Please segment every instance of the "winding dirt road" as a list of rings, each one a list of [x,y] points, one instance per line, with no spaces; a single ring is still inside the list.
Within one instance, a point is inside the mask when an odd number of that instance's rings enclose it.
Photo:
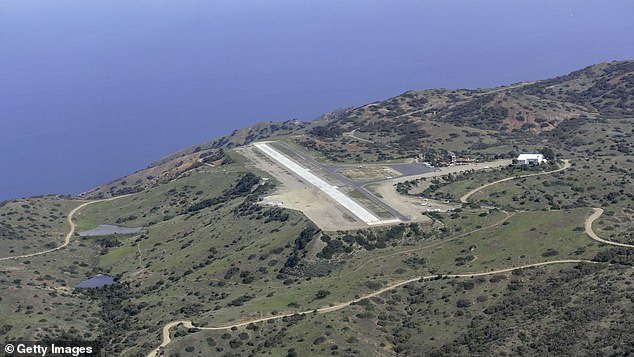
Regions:
[[[342,135],[347,136],[360,141],[371,143],[375,143],[373,141],[366,139],[358,137],[355,134],[357,130],[358,129],[354,129],[353,131],[347,132]]]
[[[517,179],[535,176],[545,175],[555,173],[567,169],[571,166],[568,160],[563,160],[564,164],[561,168],[555,170],[544,172],[535,173],[517,176],[510,177],[499,180],[489,183],[485,184],[470,191],[461,197],[460,198],[460,203],[468,203],[468,198],[474,194],[485,188],[504,182],[512,180]]]
[[[316,312],[321,313],[336,311],[362,299],[379,295],[387,291],[421,279],[430,279],[437,276],[417,277],[403,281],[367,295],[361,298],[349,301],[338,305],[325,307],[315,310],[306,311],[298,313],[291,313],[252,320],[247,321],[228,326],[214,327],[195,327],[191,321],[185,320],[174,321],[167,324],[163,327],[162,334],[162,343],[147,355],[149,357],[157,357],[160,348],[167,346],[171,342],[170,331],[172,328],[182,324],[186,328],[197,328],[203,330],[223,330],[238,327],[245,326],[252,323],[263,322],[282,318],[292,316],[296,314],[304,314]],[[505,211],[506,216],[503,219],[491,225],[484,227],[465,233],[459,235],[449,239],[438,242],[425,246],[392,253],[371,259],[366,262],[352,271],[339,277],[342,278],[363,268],[373,261],[395,255],[400,255],[415,251],[431,248],[445,243],[480,231],[498,226],[512,217],[514,215]],[[448,277],[460,277],[460,275],[445,275]],[[491,273],[475,273],[479,275],[484,274],[492,274]]]
[[[593,208],[593,212],[590,216],[586,218],[585,223],[585,233],[591,238],[602,243],[617,246],[629,248],[634,248],[634,245],[616,242],[606,240],[601,238],[594,232],[592,228],[592,224],[603,214],[604,210],[601,208]]]
[[[343,278],[360,270],[364,268],[371,263],[378,260],[384,259],[391,256],[399,256],[413,252],[417,251],[421,251],[427,249],[439,246],[444,244],[475,233],[488,229],[496,227],[501,225],[509,219],[515,214],[504,211],[501,211],[506,215],[503,219],[490,225],[483,227],[445,239],[426,245],[421,247],[411,248],[390,253],[373,258],[366,261],[362,264],[356,268],[350,271],[345,274],[340,275],[339,278]]]
[[[170,322],[163,327],[162,334],[162,341],[160,345],[149,353],[146,357],[156,357],[162,348],[171,343],[170,330],[182,324],[185,328],[193,328],[201,330],[224,330],[241,327],[254,323],[276,320],[297,315],[304,315],[314,313],[327,313],[339,310],[365,299],[371,298],[413,282],[443,278],[465,278],[506,273],[522,269],[534,267],[558,264],[583,263],[598,264],[598,262],[580,259],[573,259],[569,260],[561,260],[530,264],[518,267],[509,268],[486,272],[458,274],[432,275],[414,277],[410,279],[398,282],[376,291],[365,295],[358,298],[334,305],[301,312],[289,313],[245,321],[228,325],[216,327],[196,327],[190,320],[182,320]]]
[[[5,257],[0,258],[0,261],[12,260],[16,259],[27,258],[41,255],[56,251],[66,247],[69,243],[76,230],[76,224],[72,221],[75,214],[85,207],[97,203],[110,201],[130,196],[133,194],[128,194],[110,198],[86,202],[78,206],[68,213],[67,217],[67,221],[71,230],[66,234],[64,243],[57,247],[50,249],[34,253],[27,254],[15,256]]]
[[[226,325],[214,327],[196,327],[190,320],[182,320],[170,322],[163,327],[162,334],[162,341],[160,345],[149,353],[146,357],[157,357],[162,347],[166,346],[171,342],[170,331],[172,328],[181,325],[187,328],[194,328],[202,330],[223,330],[241,327],[254,323],[263,322],[280,319],[296,315],[303,315],[313,313],[326,313],[339,310],[365,299],[377,296],[386,292],[410,283],[438,278],[464,278],[489,275],[506,273],[521,269],[557,264],[583,263],[598,264],[599,262],[581,259],[568,259],[537,263],[485,272],[420,276],[395,283],[384,288],[355,299],[340,303],[335,305],[322,307],[314,310],[310,310],[301,312],[289,313],[235,323],[230,325]],[[603,209],[595,207],[593,212],[585,221],[585,232],[589,237],[602,243],[630,248],[634,248],[634,245],[614,242],[602,239],[592,230],[592,223],[602,215]],[[564,159],[564,166],[558,169],[541,173],[537,173],[507,178],[490,183],[477,188],[469,192],[460,198],[461,202],[466,203],[469,197],[480,190],[495,184],[519,178],[549,174],[561,171],[570,167],[569,161]],[[513,215],[508,213],[503,220],[483,229],[491,228],[505,221]],[[424,247],[411,249],[411,251],[428,248],[444,242],[444,241]],[[393,254],[402,254],[408,251],[401,251]],[[377,257],[367,262],[369,262],[384,257]],[[465,235],[473,233],[472,231],[464,234]],[[363,264],[358,270],[367,264]]]
[[[593,213],[588,217],[586,219],[584,223],[585,229],[585,233],[591,238],[599,242],[606,244],[629,248],[634,248],[634,245],[610,241],[599,237],[592,229],[592,225],[603,213],[605,211],[601,208],[593,208]],[[472,190],[467,193],[460,198],[460,203],[468,203],[469,197],[483,189],[499,183],[521,178],[555,173],[566,169],[571,166],[568,160],[563,160],[564,164],[561,168],[546,172],[536,173],[506,178],[489,183],[486,184]]]
[[[518,267],[509,268],[492,271],[472,273],[418,276],[413,278],[395,283],[384,288],[355,299],[340,303],[335,305],[322,307],[317,309],[290,313],[249,320],[228,325],[213,327],[196,327],[190,320],[180,320],[167,323],[162,330],[162,341],[160,345],[149,353],[147,357],[157,357],[162,348],[171,343],[170,330],[175,327],[182,325],[187,328],[193,328],[201,330],[223,330],[241,327],[254,323],[276,320],[296,315],[303,315],[313,313],[325,313],[337,311],[365,299],[371,298],[413,282],[442,278],[462,278],[507,273],[516,270],[556,264],[587,263],[595,264],[598,262],[580,259],[570,259],[530,264]],[[1,261],[26,258],[45,254],[65,248],[69,243],[76,230],[76,225],[73,221],[74,216],[82,209],[90,205],[102,202],[106,202],[130,196],[131,194],[87,202],[81,204],[69,212],[67,219],[70,228],[63,244],[57,247],[39,252],[22,255],[0,258]],[[634,248],[634,245],[613,242],[602,239],[592,230],[592,223],[602,215],[603,209],[594,207],[594,212],[585,220],[585,231],[589,237],[602,243],[630,248]],[[539,173],[507,178],[490,183],[473,190],[460,198],[461,202],[466,203],[469,197],[483,188],[502,182],[518,178],[548,174],[560,171],[571,167],[566,159],[562,168],[544,173]],[[494,226],[508,219],[510,215],[501,221],[497,222]],[[411,249],[416,250],[432,247],[427,247]],[[405,252],[397,252],[401,254]]]

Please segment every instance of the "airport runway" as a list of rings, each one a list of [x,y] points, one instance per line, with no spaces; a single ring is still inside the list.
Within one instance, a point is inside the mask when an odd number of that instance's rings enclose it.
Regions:
[[[352,180],[337,171],[340,169],[350,166],[346,165],[324,165],[310,156],[291,146],[284,142],[276,142],[276,145],[279,145],[290,151],[295,155],[301,158],[304,162],[318,170],[325,172],[333,176],[344,185],[353,188],[365,196],[368,200],[384,209],[402,222],[410,221],[408,217],[402,214],[393,208],[364,188],[364,186],[371,183],[380,182],[386,180],[379,180],[357,181]],[[419,174],[436,170],[432,168],[427,168],[422,165],[418,165],[421,169],[414,174]],[[388,164],[379,166],[385,166],[392,167],[392,165],[416,165],[414,164]],[[410,167],[407,175],[400,175],[403,176],[408,176],[413,174],[411,169]],[[397,171],[402,172],[397,169],[395,168]]]
[[[353,200],[342,192],[336,187],[319,178],[308,169],[303,167],[278,151],[266,143],[255,143],[254,146],[273,159],[305,180],[318,188],[336,201],[368,225],[384,224],[389,223],[394,223],[396,220],[382,220]]]

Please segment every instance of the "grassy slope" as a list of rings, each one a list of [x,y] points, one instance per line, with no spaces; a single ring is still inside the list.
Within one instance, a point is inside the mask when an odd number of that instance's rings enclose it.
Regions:
[[[61,245],[68,230],[68,224],[66,218],[68,212],[79,204],[74,200],[53,196],[24,199],[19,199],[7,202],[0,206],[0,257],[25,254],[55,247]]]
[[[144,332],[129,336],[120,348],[133,352],[156,343],[161,324],[179,318],[192,318],[198,323],[216,325],[251,316],[269,315],[284,311],[301,311],[351,299],[358,295],[370,292],[380,286],[421,274],[480,271],[569,257],[591,258],[596,250],[593,243],[581,233],[572,230],[581,223],[585,210],[544,214],[538,213],[516,213],[506,224],[480,231],[432,248],[401,252],[434,243],[440,239],[410,240],[406,248],[397,241],[389,248],[367,251],[359,247],[341,264],[332,267],[333,273],[327,276],[291,280],[291,284],[275,277],[290,252],[293,241],[308,223],[302,216],[292,213],[288,221],[263,223],[252,218],[236,216],[232,211],[243,199],[236,199],[216,208],[203,209],[195,215],[181,213],[194,202],[219,195],[241,176],[242,164],[234,164],[215,168],[200,168],[188,176],[159,187],[120,200],[87,207],[78,218],[79,227],[86,228],[102,223],[117,223],[124,219],[127,226],[147,226],[144,234],[117,238],[121,244],[98,258],[90,269],[115,275],[130,286],[132,297],[126,304],[144,307],[128,321],[131,330]],[[501,221],[506,215],[496,211],[481,216],[482,210],[466,210],[457,217],[443,219],[446,231],[443,240]],[[75,240],[65,253],[89,249],[88,240]],[[464,265],[456,265],[456,258],[466,256],[473,245],[476,259]],[[227,306],[230,302],[246,294],[254,297],[240,306]],[[425,258],[427,265],[411,265],[407,257]],[[542,253],[550,248],[560,252],[557,257],[543,257]],[[331,294],[323,299],[314,299],[318,290],[328,290]],[[93,251],[83,251],[84,259],[99,252],[98,246],[92,246]],[[246,272],[254,278],[246,284],[240,274]],[[234,276],[225,277],[231,266],[239,269]],[[379,257],[394,253],[398,259]],[[15,311],[10,314],[17,318],[22,315]],[[130,220],[131,213],[138,217]],[[543,227],[551,227],[547,233]]]
[[[0,326],[7,340],[14,340],[18,338],[39,339],[46,335],[57,336],[70,331],[77,335],[92,339],[98,334],[100,321],[98,306],[92,301],[72,292],[71,287],[92,274],[97,248],[92,240],[82,240],[76,239],[68,248],[42,255],[18,260],[9,260],[0,262]],[[25,235],[24,244],[16,244],[14,240],[1,239],[3,256],[31,253],[57,246],[63,243],[63,237],[69,229],[66,219],[68,212],[80,203],[63,198],[47,197],[13,201],[1,208],[5,212],[16,212],[8,217],[24,217],[30,222],[27,226],[21,219],[6,219],[2,222],[12,229]]]
[[[0,333],[7,337],[57,335],[67,330],[88,339],[102,332],[109,338],[111,353],[137,355],[157,346],[162,323],[178,319],[192,319],[199,325],[217,325],[244,318],[311,309],[344,301],[394,282],[429,273],[477,272],[565,258],[590,258],[603,249],[577,229],[593,205],[604,206],[607,214],[596,223],[597,232],[625,242],[631,235],[632,194],[631,189],[631,120],[556,117],[550,130],[538,136],[527,132],[497,132],[454,125],[462,122],[450,120],[449,106],[474,100],[480,92],[439,90],[407,93],[387,101],[364,106],[329,121],[307,125],[265,123],[171,156],[148,168],[90,193],[91,198],[143,188],[147,189],[128,198],[87,207],[76,219],[81,230],[105,223],[147,228],[143,234],[107,238],[116,246],[105,249],[103,239],[75,237],[67,249],[24,261],[0,262],[2,297],[0,301]],[[244,196],[192,213],[187,211],[193,204],[222,195],[253,167],[227,148],[276,135],[320,151],[322,158],[343,161],[393,159],[418,153],[422,148],[442,153],[444,149],[474,157],[490,158],[549,145],[562,155],[573,158],[573,170],[550,177],[536,177],[492,187],[473,196],[476,201],[527,212],[516,212],[503,225],[504,212],[470,207],[456,214],[444,216],[418,236],[409,234],[395,238],[382,249],[367,250],[353,242],[351,254],[337,254],[331,259],[318,259],[314,254],[325,245],[314,236],[302,261],[308,272],[314,265],[331,272],[323,276],[278,274],[295,247],[295,240],[310,223],[300,213],[289,211],[287,220],[266,222],[262,214],[238,215],[233,211],[243,203]],[[354,306],[329,315],[311,316],[284,330],[285,321],[262,325],[258,331],[240,329],[223,338],[221,333],[199,333],[176,337],[169,350],[187,356],[189,346],[206,354],[220,351],[279,355],[294,347],[302,355],[394,353],[398,351],[465,351],[461,345],[478,340],[462,334],[466,327],[489,326],[479,319],[485,309],[515,302],[519,295],[544,284],[544,278],[530,272],[531,279],[517,290],[514,274],[499,282],[479,281],[468,289],[446,280],[414,285],[382,295],[367,306]],[[60,198],[38,198],[8,202],[0,210],[5,235],[23,234],[26,240],[0,240],[1,247],[19,253],[37,250],[61,238],[66,231],[65,214],[78,203]],[[125,299],[108,301],[64,290],[98,271],[117,275]],[[547,95],[550,100],[566,100],[578,106],[576,93],[550,93],[538,83],[524,88],[504,88],[513,104],[525,96]],[[577,305],[585,306],[574,284],[594,289],[591,278],[611,279],[611,272],[588,272],[560,284],[560,291],[576,299]],[[517,352],[517,336],[498,334],[497,343],[474,346],[488,352]],[[234,163],[212,168],[195,163],[201,154],[221,149]],[[569,83],[586,87],[602,80],[585,74],[552,82],[559,87]],[[535,201],[536,195],[556,195],[554,202],[567,210],[546,212],[545,200]],[[593,101],[587,112],[615,114],[608,101]],[[333,138],[315,136],[310,130],[324,125],[340,132]],[[465,192],[477,182],[473,180],[442,187],[447,192]],[[369,146],[340,133],[359,128],[356,135],[379,142]],[[517,329],[521,319],[509,311],[503,327]],[[608,325],[592,326],[605,341],[614,341],[605,331]],[[554,267],[533,270],[552,273],[558,279],[563,268]],[[460,297],[470,301],[469,307],[455,308]],[[533,309],[534,302],[521,300],[521,309]],[[547,315],[535,326],[551,327]],[[315,299],[319,290],[331,292],[324,299]],[[614,296],[622,312],[624,295]],[[628,85],[621,72],[617,86]],[[333,240],[343,239],[344,233],[331,233]],[[468,120],[480,123],[477,110]],[[412,110],[422,110],[414,115],[397,117]],[[491,173],[480,181],[493,180],[497,173]],[[116,319],[103,313],[114,310]],[[596,155],[619,155],[602,159]],[[576,159],[590,155],[588,162]]]
[[[573,265],[524,270],[517,273],[470,279],[429,281],[422,283],[414,283],[340,311],[325,315],[307,315],[298,320],[279,321],[255,326],[255,330],[222,331],[218,332],[203,331],[191,334],[189,338],[176,340],[168,349],[168,354],[195,355],[199,353],[229,353],[280,356],[294,350],[299,356],[308,355],[315,356],[394,355],[396,350],[401,355],[574,355],[591,353],[598,355],[622,354],[631,353],[632,340],[628,330],[632,325],[631,321],[618,321],[612,312],[615,308],[631,314],[631,304],[626,304],[628,292],[628,281],[632,276],[631,269],[610,269],[600,266]],[[587,303],[600,296],[606,297],[591,303]]]

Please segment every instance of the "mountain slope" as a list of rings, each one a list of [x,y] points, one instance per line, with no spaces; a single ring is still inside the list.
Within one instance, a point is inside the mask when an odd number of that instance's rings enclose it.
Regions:
[[[634,251],[626,248],[613,249],[586,236],[583,223],[596,206],[606,210],[591,226],[602,239],[633,245],[634,179],[634,121],[628,116],[632,95],[629,85],[633,60],[596,65],[553,80],[517,84],[488,90],[414,90],[384,101],[330,113],[310,123],[295,121],[261,123],[207,143],[193,146],[160,160],[144,169],[84,194],[81,199],[55,196],[16,200],[0,204],[0,324],[2,340],[78,339],[102,341],[108,355],[143,356],[159,346],[165,324],[188,319],[196,327],[219,327],[217,331],[177,326],[169,331],[172,342],[162,351],[163,355],[393,355],[412,354],[449,355],[482,354],[493,355],[604,354],[631,355],[631,338],[625,332],[634,324],[629,287]],[[414,198],[443,199],[459,207],[450,213],[429,212],[430,223],[412,223],[347,231],[321,231],[301,212],[263,204],[259,200],[284,187],[254,165],[235,148],[265,138],[298,145],[321,160],[352,162],[420,158],[431,161],[443,159],[450,150],[460,156],[487,160],[550,147],[556,159],[570,159],[570,168],[547,173],[538,168],[507,167],[410,181],[398,186],[398,193]],[[9,258],[58,246],[68,231],[67,215],[87,199],[126,193],[135,194],[85,207],[73,217],[80,232],[104,223],[144,229],[141,234],[92,237],[74,235],[66,248],[25,259]],[[75,284],[98,273],[115,276],[115,285],[93,290],[74,289]],[[465,193],[496,180],[473,195],[463,204],[458,199]],[[272,321],[231,328],[222,327],[269,317]],[[535,171],[540,174],[516,179],[512,177]],[[563,325],[575,333],[561,334]]]
[[[549,139],[569,130],[565,123],[573,122],[577,125],[599,120],[634,117],[634,60],[598,64],[553,79],[522,83],[485,90],[442,89],[409,91],[387,100],[327,114],[310,123],[294,120],[260,123],[209,142],[193,146],[162,159],[144,169],[82,194],[83,198],[97,198],[134,192],[171,180],[201,165],[202,160],[220,165],[226,157],[224,150],[271,137],[293,137],[296,142],[326,159],[334,161],[372,161],[411,157],[422,153],[435,157],[444,156],[449,151],[484,159],[513,156],[515,152],[510,142],[525,144],[537,144],[543,141],[542,133],[551,132]],[[353,132],[359,137],[372,140],[356,140],[348,133]],[[550,145],[556,146],[561,141],[555,140]]]

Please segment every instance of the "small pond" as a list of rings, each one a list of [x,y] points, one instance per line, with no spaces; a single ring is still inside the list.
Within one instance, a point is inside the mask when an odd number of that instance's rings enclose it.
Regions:
[[[114,278],[110,276],[104,275],[99,275],[101,276],[96,276],[83,281],[74,286],[76,287],[74,288],[92,288],[101,287],[106,285],[110,285],[114,283]]]
[[[79,235],[83,237],[92,236],[100,236],[118,234],[133,234],[141,232],[143,229],[142,227],[136,228],[130,228],[111,225],[100,225],[95,228],[90,230],[79,232]]]

